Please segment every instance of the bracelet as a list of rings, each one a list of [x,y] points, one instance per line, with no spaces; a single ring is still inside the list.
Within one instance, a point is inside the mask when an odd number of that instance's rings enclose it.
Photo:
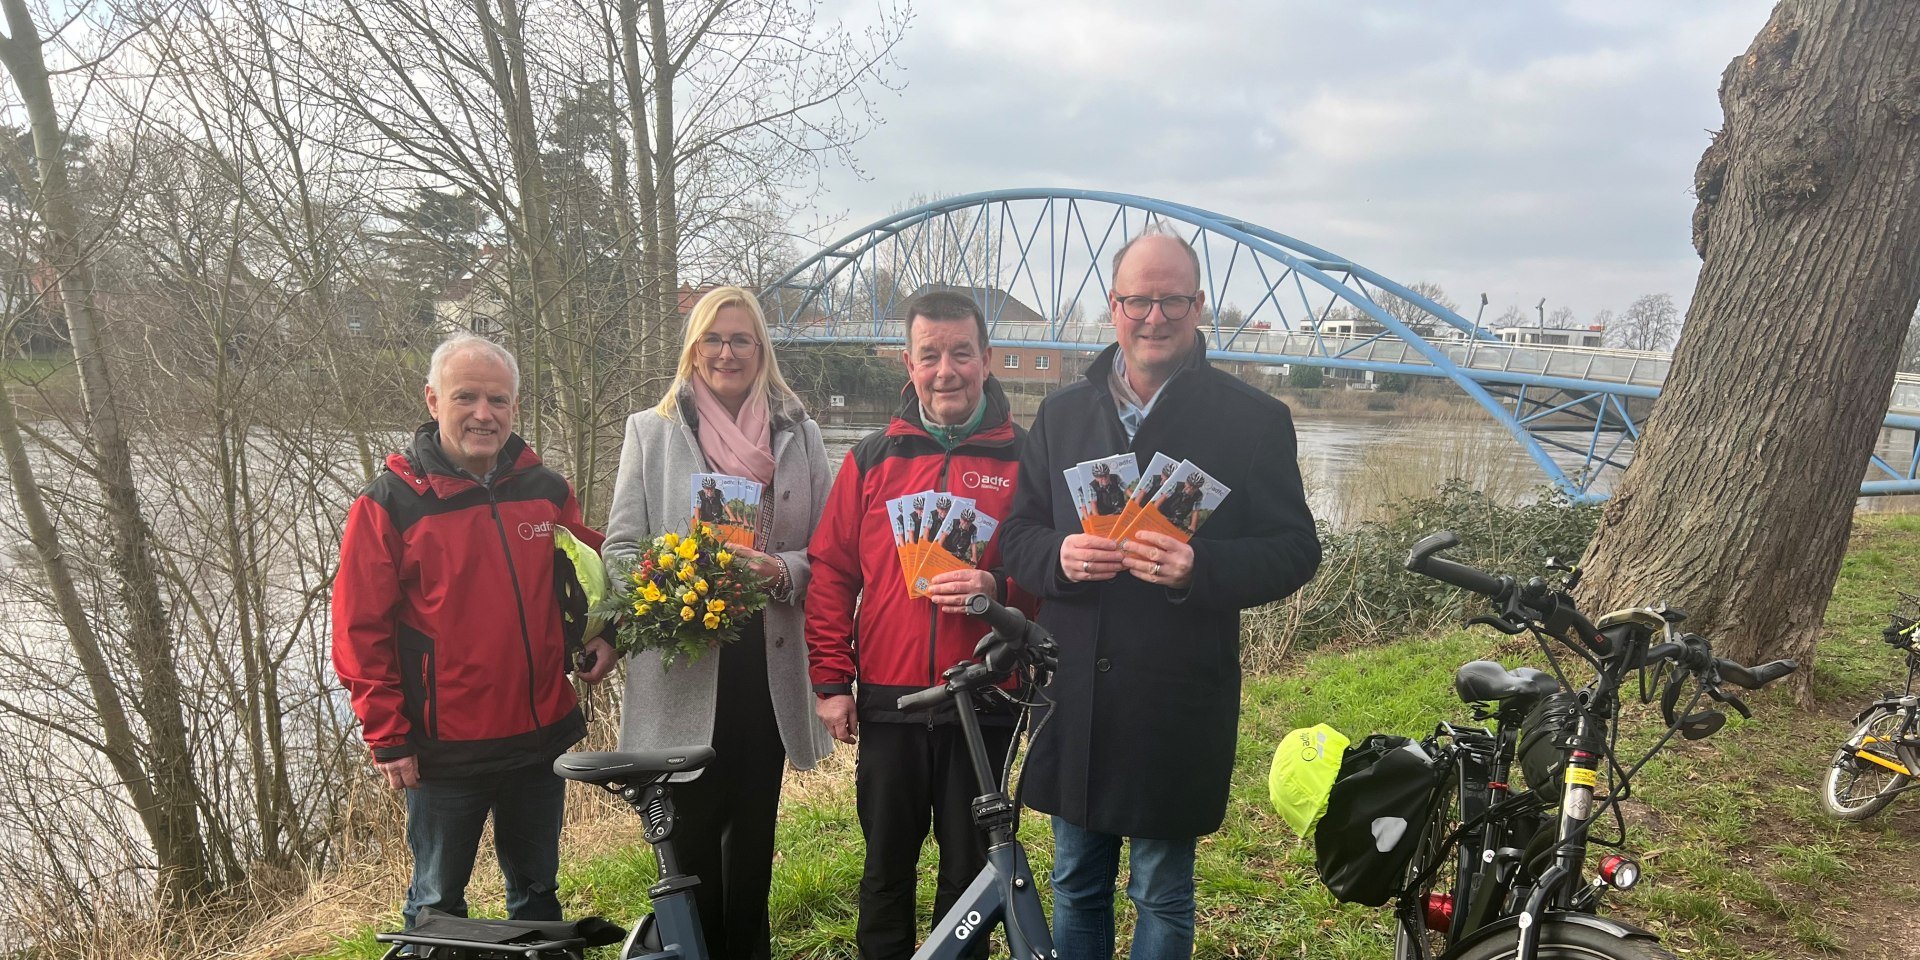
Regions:
[[[786,602],[791,599],[791,581],[787,566],[784,560],[777,555],[771,555],[777,569],[776,576],[768,591],[771,598],[779,602]]]

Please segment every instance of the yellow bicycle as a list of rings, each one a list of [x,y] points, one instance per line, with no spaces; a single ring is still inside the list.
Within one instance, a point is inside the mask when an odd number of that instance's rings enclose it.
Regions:
[[[1913,787],[1915,771],[1920,768],[1920,722],[1916,716],[1920,700],[1913,690],[1916,673],[1920,671],[1920,653],[1915,650],[1916,629],[1920,627],[1920,599],[1909,597],[1890,616],[1890,624],[1881,634],[1887,643],[1906,652],[1907,676],[1904,691],[1886,693],[1856,716],[1855,725],[1847,741],[1836,750],[1825,775],[1821,795],[1823,806],[1831,816],[1850,821],[1866,820],[1885,808],[1897,795]]]

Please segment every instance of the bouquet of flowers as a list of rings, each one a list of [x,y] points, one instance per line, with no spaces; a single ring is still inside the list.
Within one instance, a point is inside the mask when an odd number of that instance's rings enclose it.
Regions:
[[[741,625],[768,602],[766,579],[756,574],[719,539],[710,523],[693,523],[685,535],[669,532],[653,538],[647,550],[616,570],[610,580],[608,596],[593,612],[612,614],[619,619],[611,642],[623,656],[641,650],[659,650],[668,663],[683,659],[689,663],[718,645],[738,640]]]

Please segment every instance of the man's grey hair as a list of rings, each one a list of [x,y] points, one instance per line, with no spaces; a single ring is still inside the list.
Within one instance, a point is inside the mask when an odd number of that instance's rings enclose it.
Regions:
[[[1127,253],[1140,241],[1150,238],[1164,238],[1176,241],[1186,253],[1192,265],[1195,290],[1200,287],[1202,276],[1200,263],[1197,253],[1167,220],[1156,220],[1126,242],[1114,255],[1112,261],[1113,277],[1116,279]]]
[[[520,377],[517,362],[511,352],[489,339],[469,333],[458,333],[448,338],[438,345],[431,356],[427,379],[428,385],[440,392],[445,365],[457,356],[472,352],[484,353],[504,365],[510,374],[514,395],[518,396]]]

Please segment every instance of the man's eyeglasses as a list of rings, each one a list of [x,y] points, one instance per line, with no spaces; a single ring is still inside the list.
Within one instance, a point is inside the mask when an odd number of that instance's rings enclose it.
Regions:
[[[699,352],[704,358],[713,359],[720,357],[724,347],[731,347],[733,355],[737,358],[745,359],[753,356],[759,348],[759,342],[756,338],[742,334],[737,334],[725,339],[713,334],[702,336],[697,342]]]
[[[1116,297],[1125,315],[1130,319],[1136,321],[1143,321],[1147,319],[1155,305],[1159,305],[1162,315],[1166,320],[1175,321],[1184,319],[1193,308],[1197,301],[1197,296],[1174,295],[1158,298],[1143,296]]]

